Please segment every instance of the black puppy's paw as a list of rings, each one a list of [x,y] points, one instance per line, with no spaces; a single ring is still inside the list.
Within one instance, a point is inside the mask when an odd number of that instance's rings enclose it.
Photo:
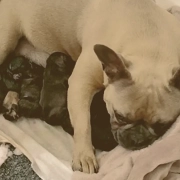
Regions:
[[[13,104],[10,110],[9,110],[3,114],[4,118],[10,121],[15,121],[19,118],[18,111],[18,106],[15,104]]]

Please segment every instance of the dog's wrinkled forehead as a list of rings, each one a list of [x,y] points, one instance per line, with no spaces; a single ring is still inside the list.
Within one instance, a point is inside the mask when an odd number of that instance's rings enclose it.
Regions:
[[[133,84],[128,86],[124,86],[120,81],[119,83],[115,83],[111,84],[107,87],[104,95],[104,99],[107,105],[107,109],[108,109],[110,115],[113,115],[115,111],[116,112],[122,116],[133,122],[136,121],[143,120],[151,124],[158,122],[164,123],[172,121],[178,116],[180,112],[179,103],[176,98],[177,97],[179,96],[176,92],[172,93],[173,92],[168,92],[165,88],[155,89],[148,89],[137,86],[139,85]]]

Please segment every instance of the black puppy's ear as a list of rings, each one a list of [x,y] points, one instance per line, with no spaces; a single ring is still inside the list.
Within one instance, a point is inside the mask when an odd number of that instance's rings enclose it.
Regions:
[[[131,76],[130,72],[127,69],[123,61],[123,58],[118,56],[114,51],[106,46],[97,44],[97,45],[94,46],[94,50],[97,56],[102,63],[103,67],[103,68],[106,74],[111,82],[121,79],[132,79]]]
[[[175,71],[173,74],[173,77],[172,78],[169,82],[170,85],[180,90],[180,68],[179,68],[176,70]]]

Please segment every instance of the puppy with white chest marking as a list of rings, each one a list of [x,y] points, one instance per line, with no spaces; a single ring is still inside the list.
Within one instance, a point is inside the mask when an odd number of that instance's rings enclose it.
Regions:
[[[90,115],[90,106],[92,99],[96,92],[105,87],[104,99],[106,103],[108,111],[111,117],[112,129],[116,131],[118,136],[122,135],[120,130],[124,124],[128,122],[130,126],[137,122],[144,121],[147,127],[151,127],[155,124],[165,124],[173,122],[180,113],[180,99],[179,74],[180,65],[179,61],[180,57],[180,24],[178,20],[169,13],[157,6],[153,0],[79,0],[75,1],[63,0],[35,0],[27,1],[19,0],[15,1],[7,0],[1,0],[0,5],[0,63],[2,63],[9,52],[15,49],[19,39],[24,36],[37,50],[50,54],[56,51],[60,51],[70,55],[73,59],[78,60],[69,81],[68,100],[68,108],[70,115],[71,122],[74,128],[74,142],[73,169],[82,171],[88,173],[93,173],[98,167],[92,144],[91,136]],[[150,136],[155,135],[153,131]],[[133,136],[128,137],[133,140]]]

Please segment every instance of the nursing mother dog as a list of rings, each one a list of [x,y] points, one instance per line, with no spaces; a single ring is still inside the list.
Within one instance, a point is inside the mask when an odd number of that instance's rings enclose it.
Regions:
[[[38,51],[50,54],[56,51],[60,51],[68,54],[77,61],[74,71],[69,81],[68,102],[68,107],[72,124],[74,128],[74,139],[75,140],[72,169],[89,173],[93,173],[98,170],[98,166],[92,145],[91,138],[90,115],[90,104],[95,93],[105,87],[104,99],[106,103],[108,111],[111,117],[111,124],[113,133],[115,138],[120,144],[124,143],[123,139],[125,133],[128,137],[128,130],[135,127],[137,123],[144,123],[146,132],[149,132],[156,138],[156,133],[153,127],[157,125],[161,127],[173,122],[180,113],[180,24],[178,20],[169,13],[159,7],[151,0],[76,0],[72,1],[68,0],[32,0],[28,1],[20,0],[0,0],[0,63],[2,63],[9,52],[14,50],[20,38],[25,37],[32,46]],[[134,134],[129,136],[133,143],[135,138]],[[42,64],[47,60],[42,58]],[[146,138],[146,133],[141,135]]]

